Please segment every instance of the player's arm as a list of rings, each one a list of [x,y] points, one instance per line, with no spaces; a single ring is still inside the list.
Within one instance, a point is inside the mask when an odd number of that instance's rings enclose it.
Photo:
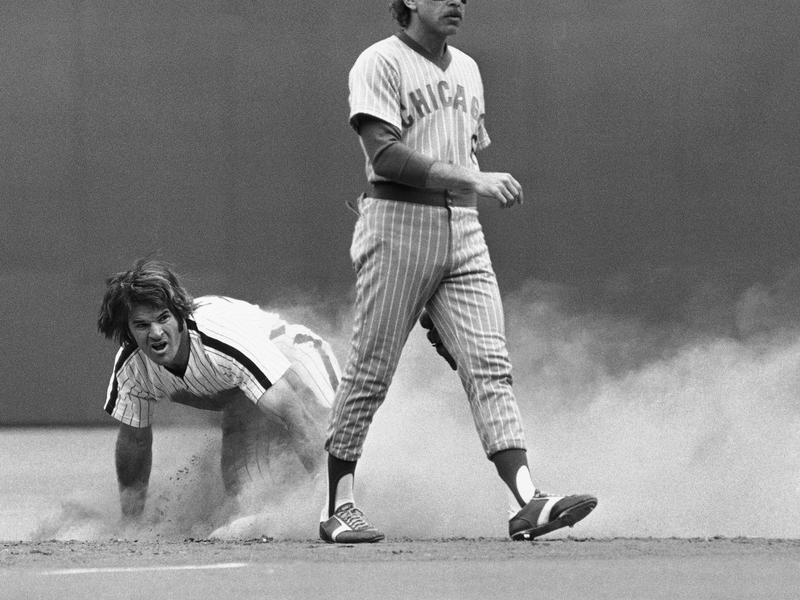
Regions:
[[[115,450],[115,460],[122,513],[124,517],[137,517],[142,513],[144,508],[152,462],[152,427],[136,428],[121,422],[118,434]]]
[[[504,207],[523,202],[523,191],[518,181],[508,173],[486,172],[469,169],[434,159],[417,152],[401,141],[400,132],[396,127],[380,119],[362,114],[357,116],[351,121],[361,138],[376,175],[398,183],[420,188],[433,189],[444,189],[461,192],[476,193],[478,197],[496,200]]]
[[[523,191],[520,183],[510,173],[496,172],[484,172],[470,169],[436,160],[432,165],[428,175],[425,187],[432,189],[445,189],[476,193],[478,197],[497,201],[504,207],[509,207],[515,204],[522,204],[524,200]]]
[[[325,457],[323,450],[327,420],[327,409],[321,406],[313,390],[305,381],[297,366],[293,364],[257,401],[257,406],[268,419],[281,425],[289,432],[292,442],[292,446],[308,473],[316,473]],[[319,406],[319,412],[313,411]]]

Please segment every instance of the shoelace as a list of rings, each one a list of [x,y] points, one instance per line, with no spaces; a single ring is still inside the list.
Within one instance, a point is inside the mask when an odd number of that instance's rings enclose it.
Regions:
[[[355,507],[350,507],[338,515],[351,529],[355,530],[368,529],[370,526],[361,510]]]

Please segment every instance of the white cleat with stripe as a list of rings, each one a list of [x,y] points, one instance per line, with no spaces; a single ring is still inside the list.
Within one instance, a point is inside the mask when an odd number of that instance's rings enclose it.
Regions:
[[[385,535],[369,523],[361,510],[357,508],[351,503],[347,503],[338,507],[332,516],[326,520],[320,522],[319,533],[322,540],[329,543],[370,543],[384,540]]]

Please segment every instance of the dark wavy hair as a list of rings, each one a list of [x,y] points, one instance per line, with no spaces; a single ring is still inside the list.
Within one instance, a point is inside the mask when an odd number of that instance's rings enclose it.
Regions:
[[[403,0],[392,0],[390,4],[390,10],[393,17],[402,28],[406,28],[409,24],[411,16],[411,11],[405,4]]]
[[[168,264],[152,259],[138,259],[130,270],[117,273],[107,278],[106,283],[107,287],[99,313],[97,324],[98,329],[106,338],[115,340],[121,345],[135,345],[135,341],[130,333],[128,325],[129,315],[135,306],[144,305],[159,309],[166,308],[179,320],[181,332],[186,320],[194,310],[195,303],[193,298],[180,282],[178,277]]]

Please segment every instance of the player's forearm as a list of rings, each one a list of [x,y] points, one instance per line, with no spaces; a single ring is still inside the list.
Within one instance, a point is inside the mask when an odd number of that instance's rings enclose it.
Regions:
[[[398,141],[385,148],[376,156],[373,167],[377,175],[398,183],[415,187],[434,190],[450,190],[455,192],[470,193],[477,191],[480,175],[477,171],[441,161],[437,161],[413,151],[404,144]]]
[[[412,149],[401,140],[400,131],[386,122],[369,116],[362,116],[357,120],[358,130],[362,142],[375,174],[383,179],[413,187],[437,190],[447,190],[471,193],[475,190],[476,176],[474,171],[436,160]]]
[[[121,423],[115,450],[115,461],[120,497],[121,508],[124,516],[133,517],[140,515],[144,508],[152,462],[152,431],[151,427],[141,428],[135,428]]]
[[[523,201],[522,187],[516,179],[508,173],[498,172],[485,172],[440,161],[415,151],[402,141],[399,130],[384,121],[366,116],[362,116],[355,122],[365,150],[371,162],[375,174],[384,179],[414,187],[435,190],[447,190],[457,195],[474,195],[478,197],[497,201],[503,206],[510,206]]]
[[[413,150],[407,145],[401,141],[399,130],[382,120],[365,116],[356,121],[362,143],[376,175],[383,179],[418,188],[424,187],[424,183],[433,160]]]
[[[452,192],[464,194],[474,194],[479,198],[497,201],[502,206],[506,207],[523,203],[523,191],[521,185],[511,174],[503,172],[486,172],[438,161],[431,165],[426,182],[426,187],[430,189],[446,189]]]
[[[382,148],[375,156],[373,160],[373,168],[376,175],[394,182],[414,187],[435,190],[447,190],[470,193],[475,191],[477,180],[477,171],[432,159],[412,150],[402,142],[396,141]]]
[[[480,171],[469,169],[456,165],[440,161],[436,161],[431,164],[425,183],[425,187],[429,189],[444,189],[465,192],[475,192]]]
[[[365,150],[376,176],[398,183],[418,188],[462,190],[471,191],[475,173],[448,163],[437,161],[414,150],[402,141],[400,131],[385,121],[366,115],[359,115],[355,122]]]

